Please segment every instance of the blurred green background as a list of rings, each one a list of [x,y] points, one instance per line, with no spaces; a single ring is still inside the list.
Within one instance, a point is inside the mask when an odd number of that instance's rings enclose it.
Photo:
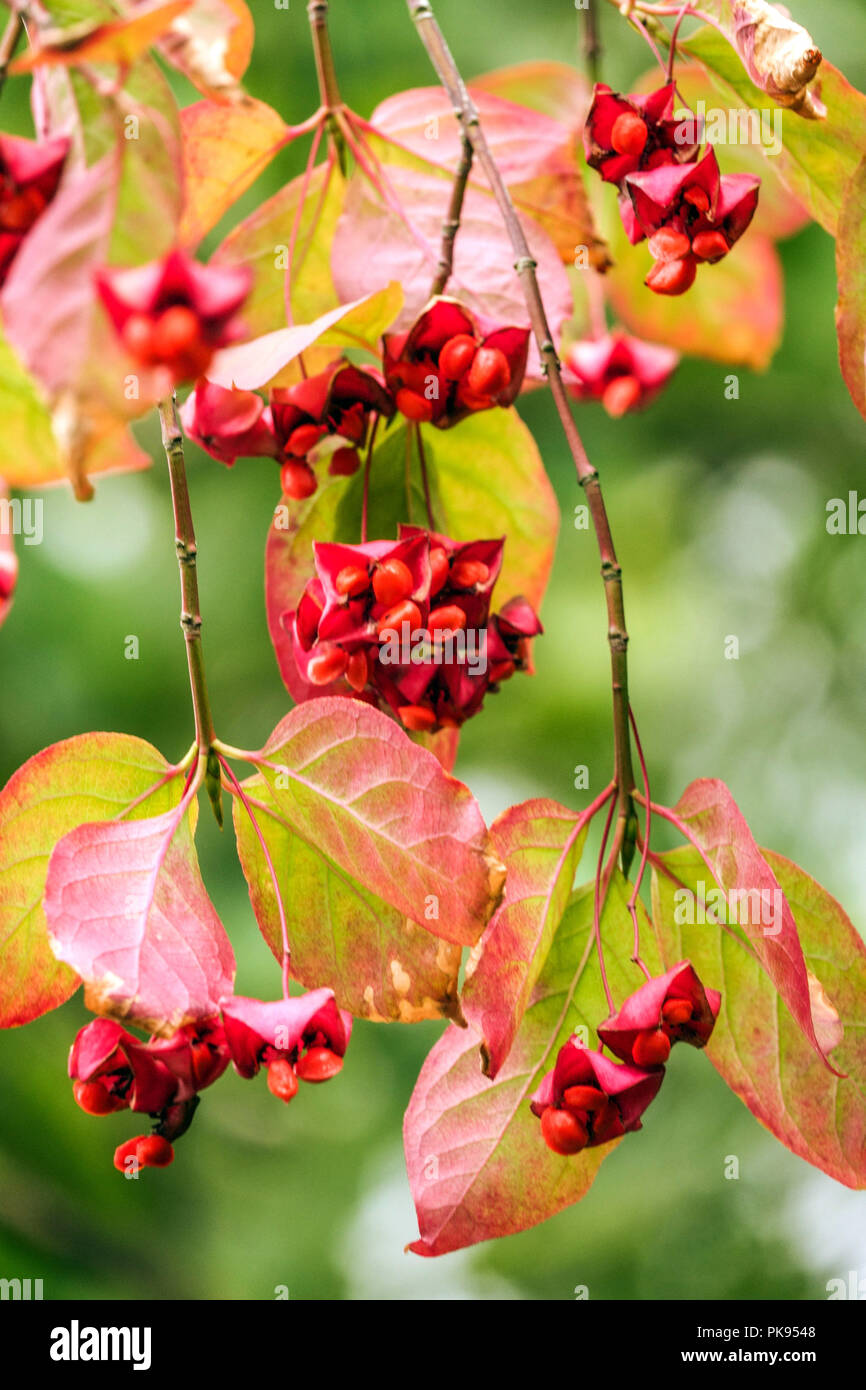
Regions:
[[[129,1133],[129,1117],[94,1121],[75,1107],[65,1073],[68,1045],[87,1016],[79,1000],[0,1041],[0,1276],[43,1278],[46,1298],[272,1299],[279,1284],[301,1299],[570,1299],[582,1284],[593,1298],[824,1298],[827,1279],[866,1273],[866,1199],[811,1169],[766,1134],[698,1053],[682,1048],[641,1134],[615,1152],[582,1204],[525,1234],[433,1262],[401,1252],[416,1230],[402,1161],[401,1118],[419,1066],[441,1028],[357,1025],[350,1065],[336,1081],[283,1108],[257,1083],[229,1075],[207,1095],[171,1169],[124,1183],[110,1165],[113,1148]],[[783,246],[788,316],[783,346],[767,375],[740,372],[740,400],[724,399],[725,367],[688,361],[652,412],[614,424],[594,405],[579,415],[589,453],[600,467],[625,575],[633,695],[656,797],[672,802],[695,775],[722,776],[732,788],[760,840],[800,861],[866,923],[866,863],[862,850],[866,778],[866,570],[863,537],[827,536],[825,502],[861,486],[865,432],[838,375],[833,324],[834,244],[814,227]],[[1,634],[0,781],[45,744],[94,728],[135,732],[177,758],[191,739],[167,478],[159,465],[146,475],[100,481],[93,503],[78,507],[64,488],[45,495],[45,544],[20,550],[22,571],[16,605]],[[540,393],[524,404],[562,503],[564,521],[534,680],[514,680],[465,731],[458,768],[490,817],[524,796],[547,795],[581,806],[608,781],[610,762],[609,678],[603,601],[593,537],[569,523],[578,494],[549,401]],[[190,450],[210,691],[222,738],[255,748],[288,708],[268,641],[262,597],[262,549],[275,489],[273,465],[253,460],[230,471]],[[523,0],[439,0],[438,13],[459,63],[468,74],[533,57],[578,61],[578,16],[570,0],[526,6]],[[401,0],[360,4],[333,0],[332,29],[344,96],[363,115],[392,91],[432,81]],[[296,123],[317,104],[303,4],[284,12],[254,0],[258,37],[248,87]],[[279,970],[258,935],[230,840],[203,814],[200,847],[205,879],[236,946],[240,992],[276,995]],[[866,89],[866,14],[859,0],[801,0],[793,7],[828,57]],[[605,12],[605,78],[621,86],[647,67],[643,44]],[[301,153],[287,150],[243,202],[244,212],[300,169]],[[4,127],[27,131],[26,92],[15,82],[4,95]],[[590,767],[591,793],[573,791],[575,765]],[[124,660],[124,638],[140,637],[140,660]],[[739,1157],[740,1180],[724,1180],[727,1156]],[[727,636],[739,637],[739,661],[723,658]],[[157,456],[155,430],[140,431]]]

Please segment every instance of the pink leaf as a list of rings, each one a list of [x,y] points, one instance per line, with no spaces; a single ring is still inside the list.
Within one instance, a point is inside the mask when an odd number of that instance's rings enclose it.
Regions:
[[[95,1012],[122,1018],[157,1033],[169,1033],[182,1025],[217,1013],[220,998],[232,992],[235,966],[231,945],[206,892],[197,861],[185,799],[178,808],[152,818],[132,822],[116,821],[82,825],[59,841],[51,857],[45,891],[44,906],[54,953],[84,977],[87,1006]]]
[[[773,904],[773,920],[769,923],[751,920],[757,915],[751,908],[760,899],[742,897],[737,908],[737,918],[757,957],[808,1040],[823,1057],[824,1051],[816,1034],[812,1011],[808,974],[794,918],[776,877],[757,845],[742,814],[725,784],[715,779],[698,779],[688,787],[675,808],[726,893],[759,894],[761,902]]]
[[[462,1006],[465,1018],[482,1035],[487,1075],[494,1078],[508,1055],[571,892],[587,829],[583,818],[552,801],[534,800],[510,808],[490,827],[493,843],[507,870],[505,899],[486,929],[478,950],[478,958],[468,966]]]
[[[394,327],[408,327],[428,301],[440,249],[442,223],[448,205],[449,181],[436,175],[394,165],[387,168],[387,180],[403,214],[384,205],[368,182],[356,175],[349,186],[344,211],[338,223],[332,249],[331,264],[336,290],[342,299],[353,299],[376,290],[393,278],[402,284],[405,296],[404,310]],[[502,325],[527,326],[528,318],[519,281],[514,271],[514,254],[493,197],[470,186],[465,197],[460,230],[455,243],[454,270],[447,290],[475,312],[485,330]],[[549,235],[531,219],[522,218],[550,322],[557,343],[562,323],[572,315],[572,297],[567,272]],[[530,355],[530,371],[539,376],[537,353],[533,345]]]

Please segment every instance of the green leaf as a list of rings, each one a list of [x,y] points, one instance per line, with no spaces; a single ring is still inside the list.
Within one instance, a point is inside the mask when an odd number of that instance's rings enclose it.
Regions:
[[[600,1166],[620,1140],[566,1158],[555,1155],[543,1142],[539,1122],[529,1110],[530,1100],[545,1073],[553,1067],[560,1048],[576,1031],[589,1048],[597,1045],[596,1027],[608,1014],[593,938],[593,886],[579,888],[565,911],[509,1057],[493,1082],[482,1075],[477,1035],[450,1026],[425,1061],[406,1114],[403,1138],[421,1237],[409,1247],[420,1255],[434,1256],[531,1227],[580,1200],[590,1188]],[[626,904],[630,887],[618,872],[612,879],[601,920],[606,968],[614,999],[621,1001],[643,983],[644,975],[630,960],[634,930]],[[657,969],[657,954],[644,908],[637,905],[644,928],[641,946],[650,969]]]
[[[843,1033],[830,1058],[843,1077],[828,1070],[788,1011],[770,977],[745,945],[725,929],[677,921],[686,915],[675,896],[680,885],[694,894],[698,881],[706,877],[706,867],[696,850],[685,848],[659,856],[658,863],[678,880],[653,870],[653,911],[655,927],[666,966],[688,957],[705,984],[722,990],[722,1007],[706,1052],[718,1072],[761,1122],[789,1149],[849,1187],[866,1188],[866,948],[841,906],[809,874],[778,854],[761,851],[776,877],[794,916],[810,978],[813,1014],[819,1035],[828,1046]]]
[[[50,855],[58,840],[85,822],[110,819],[154,787],[153,794],[128,813],[131,820],[156,815],[179,804],[184,778],[178,775],[157,788],[170,766],[152,745],[127,735],[93,733],[55,744],[32,758],[13,774],[0,796],[0,1027],[26,1023],[64,1002],[78,986],[78,975],[55,959],[49,945],[42,901]]]
[[[278,813],[298,836],[319,847],[343,872],[411,920],[428,924],[430,931],[448,942],[474,945],[501,898],[505,870],[492,851],[488,833],[475,799],[464,785],[444,773],[433,754],[415,745],[395,722],[363,702],[337,697],[325,697],[297,706],[277,727],[265,747],[252,760],[268,784]]]
[[[253,776],[241,785],[266,845],[286,913],[291,951],[291,975],[308,988],[327,986],[334,991],[338,1006],[368,1020],[414,1022],[429,1018],[458,1016],[457,979],[461,961],[461,947],[437,938],[367,888],[333,861],[314,838],[304,838],[278,812],[273,794],[262,776]],[[233,812],[240,860],[247,880],[253,910],[264,938],[278,960],[282,960],[282,933],[273,878],[260,841],[240,796],[235,798]]]

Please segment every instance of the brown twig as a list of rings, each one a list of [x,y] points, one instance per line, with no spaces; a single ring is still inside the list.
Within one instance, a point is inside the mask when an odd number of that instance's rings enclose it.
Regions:
[[[453,269],[454,244],[459,230],[463,203],[468,180],[472,165],[473,152],[471,144],[464,132],[461,142],[461,154],[456,171],[448,211],[442,227],[441,247],[436,276],[431,287],[431,298],[441,294],[445,291]]]

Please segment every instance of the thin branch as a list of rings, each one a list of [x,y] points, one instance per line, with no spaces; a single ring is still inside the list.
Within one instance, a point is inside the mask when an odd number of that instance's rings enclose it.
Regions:
[[[603,861],[611,824],[616,807],[616,800],[612,800],[605,823],[599,853],[594,885],[593,902],[593,936],[595,941],[602,983],[608,1006],[611,1014],[616,1011],[608,981],[606,971],[600,926],[602,907],[601,878]]]
[[[454,243],[459,229],[466,188],[472,165],[473,153],[471,145],[464,132],[461,141],[461,154],[456,171],[448,211],[442,227],[441,247],[436,276],[431,287],[431,298],[444,293],[451,275],[453,267]]]
[[[426,454],[423,442],[420,424],[415,424],[415,431],[423,489],[429,529],[435,531],[435,522],[432,503]],[[407,492],[410,484],[407,481]]]
[[[362,495],[361,544],[367,543],[368,538],[368,525],[369,491],[372,459],[377,431],[379,425],[380,417],[377,412],[373,421],[368,442],[364,464]]]
[[[159,412],[163,444],[168,464],[175,524],[175,536],[180,578],[182,605],[180,623],[185,638],[195,722],[196,742],[200,759],[206,760],[214,739],[214,729],[207,688],[201,640],[201,621],[197,574],[197,549],[184,461],[183,438],[178,419],[175,395],[159,404]]]
[[[486,176],[496,200],[516,256],[515,269],[520,280],[531,323],[547,379],[580,482],[584,489],[597,538],[606,595],[612,676],[615,752],[615,777],[619,790],[619,816],[623,826],[629,817],[634,783],[628,715],[627,641],[620,566],[617,559],[596,469],[590,463],[570,410],[557,355],[536,276],[536,266],[515,209],[485,137],[476,110],[427,0],[406,0],[422,42],[455,110],[459,113],[462,128]]]
[[[588,6],[584,12],[583,37],[582,48],[588,76],[591,83],[596,84],[599,79],[599,68],[602,49],[599,32],[597,9],[597,0],[588,0]]]

